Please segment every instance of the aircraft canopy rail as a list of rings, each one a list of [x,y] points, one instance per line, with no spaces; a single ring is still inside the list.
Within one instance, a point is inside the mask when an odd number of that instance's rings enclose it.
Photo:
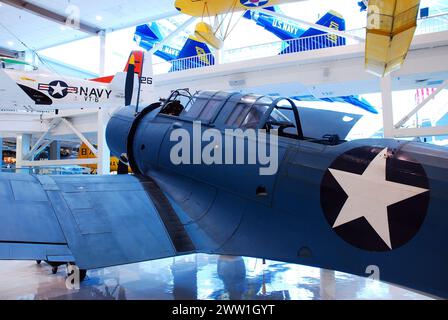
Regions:
[[[299,113],[295,104],[291,99],[285,98],[276,98],[267,96],[252,94],[243,95],[238,93],[231,93],[223,91],[201,91],[192,96],[187,89],[173,91],[170,97],[165,102],[160,112],[162,115],[175,116],[188,121],[200,121],[206,125],[230,128],[251,129],[266,129],[268,133],[273,129],[278,129],[280,134],[295,139],[304,139]],[[287,110],[292,111],[293,117],[293,121],[283,114],[280,110]],[[293,134],[285,132],[289,128],[295,128],[297,131]]]

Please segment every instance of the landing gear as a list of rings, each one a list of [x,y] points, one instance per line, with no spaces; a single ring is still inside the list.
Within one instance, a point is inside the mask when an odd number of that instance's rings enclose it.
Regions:
[[[60,263],[45,261],[47,264],[51,266],[51,270],[52,274],[57,274],[59,266],[63,264],[64,263]]]
[[[56,262],[44,261],[51,267],[51,271],[53,275],[57,274],[60,266],[65,265],[67,266],[67,277],[68,277],[72,276],[75,271],[75,268],[68,268],[71,266],[77,266],[72,262],[66,263],[60,262]],[[87,270],[82,269],[78,269],[79,271],[79,278],[80,282],[84,281],[87,275]],[[42,262],[42,260],[36,260],[36,262],[39,266]]]

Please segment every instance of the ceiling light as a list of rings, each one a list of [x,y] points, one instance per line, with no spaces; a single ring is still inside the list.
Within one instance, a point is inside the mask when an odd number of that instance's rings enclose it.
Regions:
[[[103,17],[99,15],[98,15],[95,17],[97,21],[102,21],[103,19]]]

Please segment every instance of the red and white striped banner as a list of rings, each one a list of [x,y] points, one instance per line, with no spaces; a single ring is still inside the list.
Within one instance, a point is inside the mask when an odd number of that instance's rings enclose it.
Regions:
[[[415,99],[416,105],[418,105],[420,104],[438,89],[434,88],[422,88],[416,90]]]

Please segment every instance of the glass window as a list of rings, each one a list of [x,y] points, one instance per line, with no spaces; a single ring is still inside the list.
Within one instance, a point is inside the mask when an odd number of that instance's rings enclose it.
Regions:
[[[256,129],[262,118],[264,114],[264,112],[257,107],[252,107],[247,115],[241,125],[242,128],[247,129]]]
[[[230,126],[235,126],[233,125],[239,126],[243,120],[249,110],[249,106],[243,103],[238,103],[234,108],[227,120],[226,124]]]
[[[223,101],[219,99],[211,99],[203,109],[199,117],[198,118],[203,121],[205,122],[209,122],[217,112]]]
[[[207,104],[208,100],[209,99],[204,99],[198,98],[196,99],[195,99],[194,103],[190,104],[185,110],[182,114],[182,116],[189,118],[197,119],[201,113],[205,105]]]

